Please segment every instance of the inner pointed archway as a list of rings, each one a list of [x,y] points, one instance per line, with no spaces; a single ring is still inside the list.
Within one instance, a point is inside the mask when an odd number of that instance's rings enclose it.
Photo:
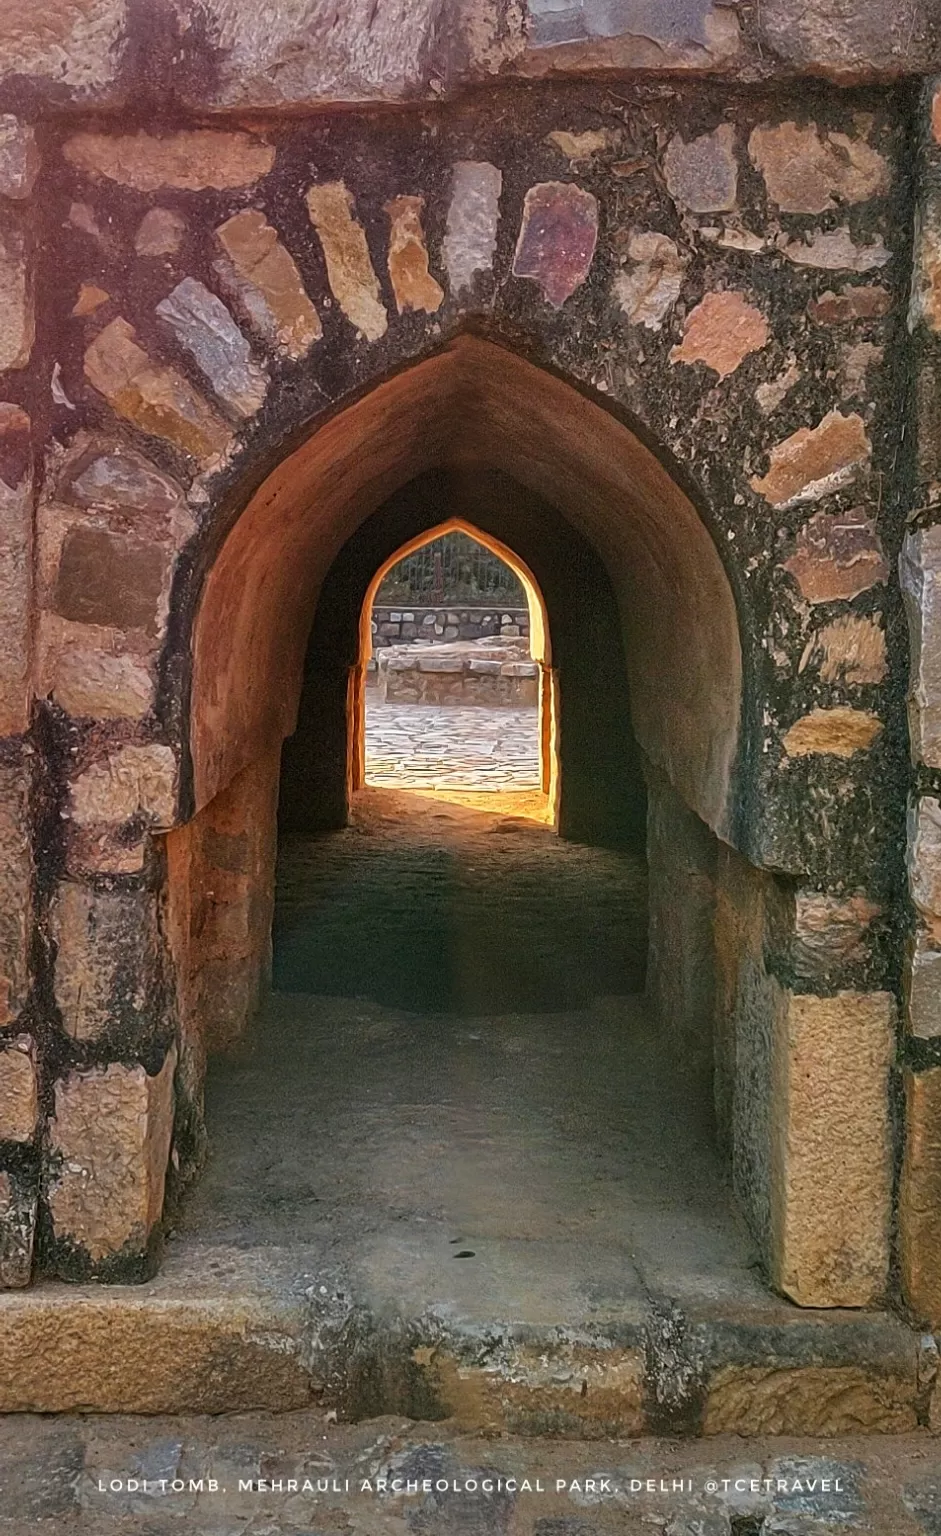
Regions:
[[[352,792],[370,783],[402,788],[492,793],[502,789],[506,809],[555,823],[558,797],[557,702],[545,601],[533,572],[506,543],[461,517],[453,516],[408,540],[382,562],[369,584],[361,613],[358,663],[351,675],[350,734],[350,782]]]

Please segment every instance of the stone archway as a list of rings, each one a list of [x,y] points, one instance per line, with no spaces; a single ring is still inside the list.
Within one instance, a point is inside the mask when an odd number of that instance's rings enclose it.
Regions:
[[[529,646],[531,659],[539,668],[538,701],[539,773],[541,787],[552,806],[556,803],[558,790],[558,758],[556,742],[556,684],[553,677],[549,621],[544,598],[534,574],[509,546],[461,517],[453,516],[408,540],[382,562],[367,587],[360,616],[358,658],[350,676],[348,778],[352,791],[365,784],[365,694],[366,672],[374,650],[371,617],[376,596],[386,575],[397,563],[449,533],[462,533],[487,550],[512,571],[523,589],[529,616]]]

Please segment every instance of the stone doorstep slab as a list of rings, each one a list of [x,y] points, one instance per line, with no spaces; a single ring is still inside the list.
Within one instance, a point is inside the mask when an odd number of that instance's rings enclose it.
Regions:
[[[628,1303],[624,1316],[577,1329],[461,1319],[452,1308],[430,1308],[416,1318],[381,1316],[333,1275],[318,1273],[317,1254],[310,1250],[214,1248],[182,1241],[157,1279],[142,1286],[79,1286],[47,1281],[28,1290],[0,1293],[0,1412],[207,1413],[292,1410],[315,1402],[347,1422],[388,1413],[450,1422],[467,1432],[557,1435],[575,1439],[656,1433],[689,1434],[903,1433],[940,1417],[928,1409],[932,1386],[924,1364],[938,1357],[892,1313],[801,1311],[769,1296],[766,1309],[703,1305],[683,1315],[666,1302]]]

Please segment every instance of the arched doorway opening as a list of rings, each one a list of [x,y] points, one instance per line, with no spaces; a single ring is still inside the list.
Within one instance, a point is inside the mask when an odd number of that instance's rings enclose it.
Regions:
[[[555,824],[558,792],[557,711],[546,605],[533,574],[507,545],[459,517],[450,517],[434,528],[416,536],[387,558],[369,584],[361,613],[358,665],[351,675],[350,783],[354,791],[369,782],[407,783],[414,788],[441,780],[465,790],[520,786],[535,793],[517,795],[514,804]],[[404,753],[394,736],[386,754],[390,771],[381,774],[377,742],[376,767],[371,779],[367,759],[367,708],[377,712],[376,692],[384,706],[395,702],[470,707],[469,719],[478,727],[463,755],[450,749],[451,765],[439,750],[424,773],[413,748],[406,763],[396,762]],[[514,772],[514,763],[500,761],[500,738],[493,739],[492,725],[505,705],[524,723],[522,771]],[[485,754],[497,750],[496,776],[480,771]],[[446,577],[441,562],[456,549],[455,572]],[[433,563],[421,562],[421,576],[415,571],[415,557],[431,555]],[[474,570],[486,572],[483,582],[473,576]],[[447,710],[439,719],[447,727]]]
[[[631,1272],[642,1290],[677,1264],[677,1231],[696,1230],[723,1284],[752,1284],[754,1255],[735,1223],[716,1140],[732,1143],[735,1059],[712,1029],[711,951],[716,837],[735,838],[743,719],[742,659],[735,596],[700,512],[650,450],[620,421],[566,383],[493,344],[465,335],[443,352],[382,383],[307,439],[268,476],[233,523],[208,572],[195,622],[190,740],[194,818],[169,839],[171,908],[183,1022],[183,1074],[198,1099],[205,1054],[231,1045],[268,987],[277,813],[282,836],[338,847],[359,835],[371,862],[374,847],[349,811],[357,793],[363,613],[371,587],[405,547],[434,535],[443,499],[461,525],[498,542],[531,576],[545,606],[546,663],[559,675],[550,715],[558,738],[558,841],[592,869],[566,925],[587,932],[617,859],[635,858],[649,822],[652,908],[647,996],[636,979],[628,1001],[595,978],[590,940],[571,967],[582,991],[559,1010],[506,1011],[482,1033],[445,1007],[418,1012],[402,997],[390,1008],[357,986],[389,908],[372,912],[341,987],[289,991],[286,1035],[266,1016],[248,1083],[261,1126],[282,1123],[287,1084],[318,1083],[317,1124],[292,1109],[322,1153],[297,1181],[330,1206],[330,1231],[374,1235],[344,1252],[361,1282],[384,1273],[407,1299],[442,1285],[458,1241],[489,1263],[483,1306],[552,1306],[535,1273],[554,1284],[591,1249],[571,1323],[582,1323],[592,1275]],[[249,1185],[243,1134],[249,1104],[240,1099],[227,1125],[209,1120],[219,1149],[192,1209],[212,1227]],[[534,1178],[540,1193],[529,1229],[537,1269],[505,1267],[498,1255],[512,1238],[479,1191]],[[345,856],[329,866],[308,908],[321,935],[337,911],[371,914]],[[276,1179],[267,1209],[290,1209],[295,1231],[324,1234]],[[270,1167],[298,1169],[295,1152],[270,1148]],[[471,1152],[495,1147],[488,1181]],[[455,861],[438,847],[422,879]],[[267,1243],[287,1234],[255,1210]],[[383,1085],[381,1112],[357,1073]],[[564,1229],[563,1247],[552,1249],[550,1210]],[[667,976],[674,1006],[658,1012]],[[615,1243],[592,1247],[606,1223]],[[590,1242],[580,1213],[591,1196]],[[402,883],[399,901],[414,908],[413,890]],[[720,1284],[714,1270],[694,1284]]]

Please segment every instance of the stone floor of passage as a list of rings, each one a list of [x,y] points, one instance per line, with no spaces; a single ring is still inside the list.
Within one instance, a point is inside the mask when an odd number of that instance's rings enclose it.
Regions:
[[[674,1307],[801,1329],[810,1315],[767,1293],[751,1241],[733,1207],[725,1167],[714,1143],[708,1054],[687,1060],[643,999],[647,893],[643,861],[632,855],[562,842],[546,824],[425,796],[368,789],[356,800],[351,827],[326,837],[292,840],[282,848],[274,939],[274,992],[241,1058],[211,1065],[207,1091],[210,1161],[182,1216],[176,1251],[215,1247],[279,1251],[312,1275],[321,1273],[383,1320],[438,1317],[471,1332],[497,1323],[541,1329],[644,1328],[652,1306]]]
[[[483,788],[538,788],[540,779],[538,710],[531,708],[495,708],[381,703],[366,693],[365,771],[367,784],[413,789],[477,785]]]
[[[5,1536],[261,1536],[935,1536],[941,1527],[941,1453],[928,1435],[819,1439],[717,1437],[706,1441],[639,1440],[597,1443],[459,1436],[439,1426],[388,1417],[345,1427],[325,1422],[323,1413],[182,1418],[13,1416],[0,1419],[0,1531]],[[382,1481],[401,1484],[402,1492],[382,1491]]]

